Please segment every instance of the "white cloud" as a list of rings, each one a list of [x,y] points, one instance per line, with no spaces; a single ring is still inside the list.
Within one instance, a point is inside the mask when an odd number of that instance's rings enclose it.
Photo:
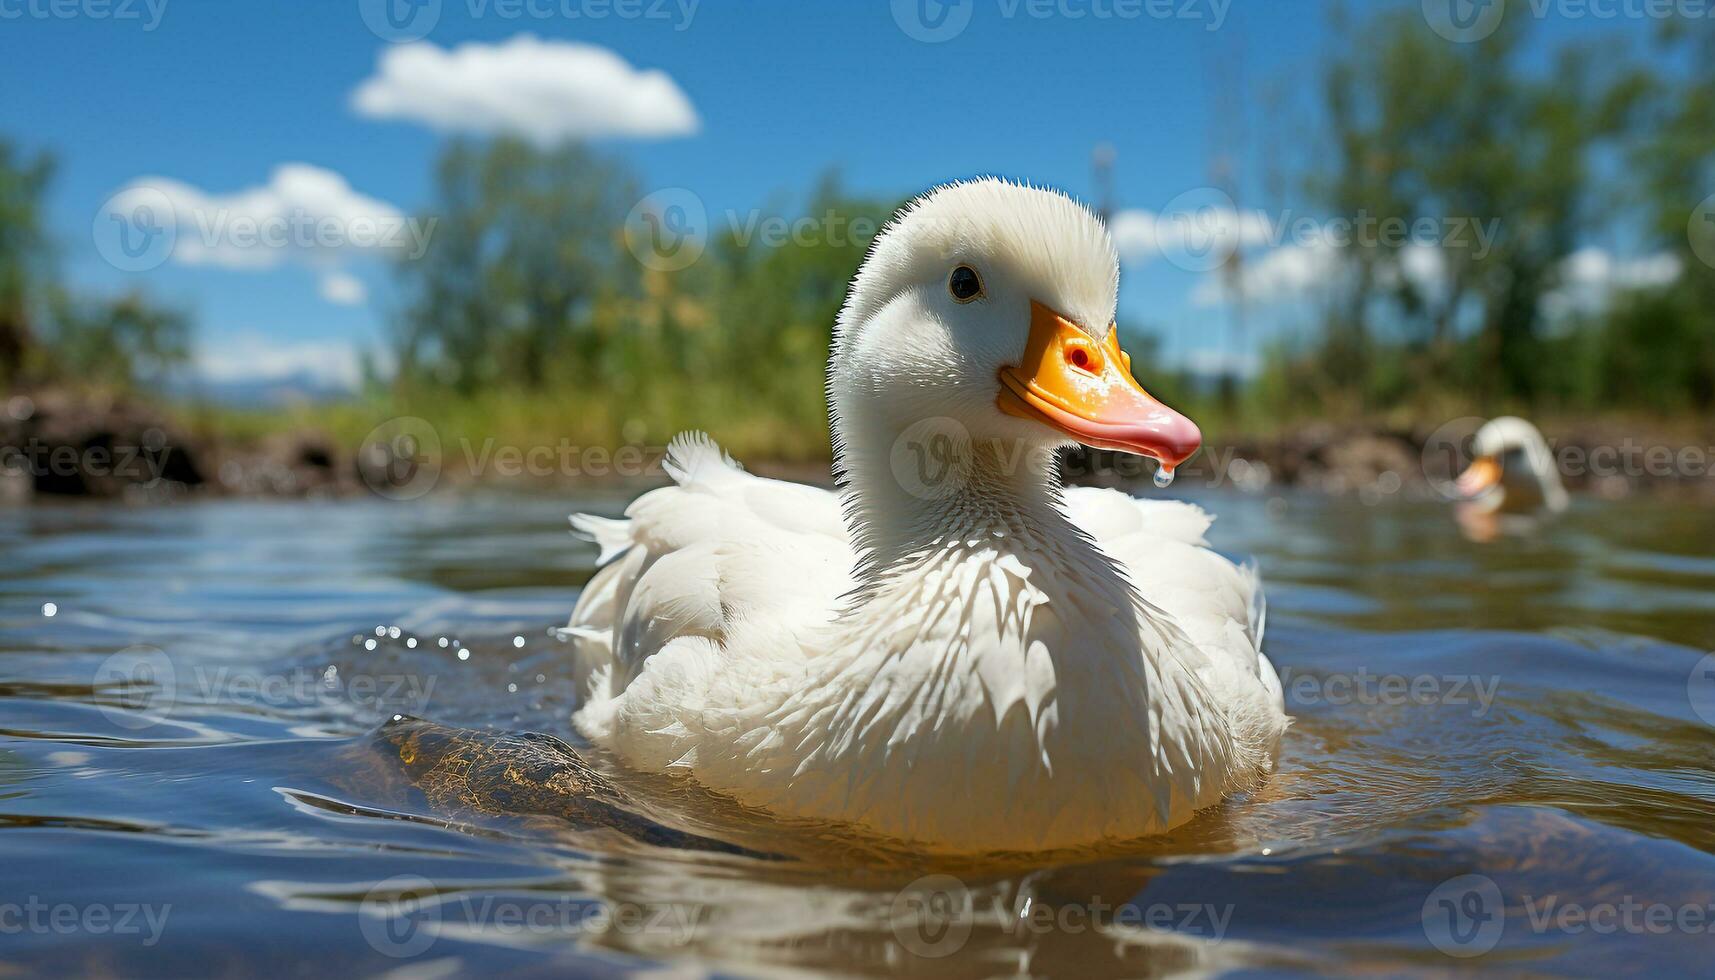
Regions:
[[[659,70],[637,70],[613,51],[595,45],[541,40],[525,33],[499,45],[468,43],[446,51],[427,41],[385,48],[375,74],[360,84],[351,97],[354,110],[367,117],[415,120],[442,131],[517,134],[542,145],[570,138],[632,137],[659,138],[695,133],[700,122],[689,100],[670,76]]]
[[[1249,305],[1266,306],[1301,301],[1318,289],[1334,284],[1344,271],[1339,247],[1324,239],[1316,239],[1304,244],[1289,245],[1247,257],[1238,268],[1237,290],[1230,279],[1219,270],[1205,275],[1190,294],[1193,305],[1204,307],[1222,306],[1232,301],[1238,291]],[[1446,288],[1448,272],[1445,253],[1438,245],[1413,243],[1398,249],[1394,264],[1380,266],[1376,273],[1379,285],[1392,288],[1403,278],[1423,293],[1436,296]]]
[[[1585,247],[1572,254],[1563,262],[1562,273],[1568,284],[1574,286],[1599,286],[1615,288],[1637,288],[1666,285],[1676,280],[1681,272],[1680,259],[1672,253],[1659,253],[1626,260],[1619,260],[1601,248]]]
[[[1260,369],[1260,360],[1255,353],[1230,351],[1211,348],[1202,348],[1187,352],[1185,359],[1185,368],[1192,373],[1200,375],[1234,375],[1242,377],[1254,377]]]
[[[1207,307],[1224,305],[1240,295],[1251,305],[1268,305],[1301,299],[1314,288],[1331,280],[1339,271],[1339,257],[1335,248],[1322,241],[1313,244],[1284,246],[1247,259],[1237,269],[1236,287],[1229,275],[1220,270],[1206,274],[1192,291],[1191,300],[1194,306]]]
[[[1229,206],[1204,206],[1165,214],[1143,209],[1130,209],[1117,212],[1110,221],[1111,234],[1123,261],[1141,264],[1162,256],[1186,254],[1201,256],[1211,252],[1230,254],[1237,248],[1268,244],[1276,235],[1266,213],[1256,210],[1240,212]]]
[[[1400,269],[1405,278],[1416,286],[1420,293],[1436,294],[1448,287],[1449,272],[1444,250],[1437,245],[1412,243],[1400,251]]]
[[[1542,298],[1546,313],[1552,319],[1575,313],[1596,313],[1606,308],[1616,294],[1628,290],[1665,286],[1677,280],[1682,271],[1681,261],[1676,255],[1664,252],[1627,259],[1619,259],[1601,247],[1585,246],[1566,258],[1560,266],[1560,284]]]
[[[363,282],[351,274],[336,270],[325,274],[320,278],[319,289],[321,297],[328,302],[338,305],[354,306],[363,304],[367,298],[367,291]]]
[[[194,360],[197,371],[202,377],[219,382],[246,381],[277,381],[301,374],[309,374],[322,381],[355,388],[362,377],[357,349],[344,341],[282,342],[252,331],[228,336],[215,343],[199,344]]]
[[[427,232],[393,205],[355,192],[341,174],[305,163],[287,163],[276,168],[266,184],[223,195],[213,194],[179,181],[158,177],[142,178],[129,184],[127,194],[147,189],[164,196],[171,206],[175,236],[171,257],[185,264],[257,269],[271,268],[292,260],[326,265],[352,253],[421,248]]]

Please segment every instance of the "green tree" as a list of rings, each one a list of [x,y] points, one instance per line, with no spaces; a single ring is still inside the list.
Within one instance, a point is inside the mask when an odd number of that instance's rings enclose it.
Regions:
[[[708,363],[729,377],[743,379],[743,390],[792,418],[821,418],[825,413],[825,393],[822,384],[835,319],[848,286],[872,240],[893,210],[893,205],[843,194],[836,175],[828,174],[817,184],[800,214],[790,220],[779,215],[724,227],[714,244],[714,268],[718,270],[709,304],[716,326],[709,334]]]
[[[1415,12],[1396,12],[1353,21],[1336,9],[1344,41],[1325,72],[1324,95],[1334,151],[1330,172],[1310,175],[1310,189],[1336,215],[1353,219],[1401,219],[1408,227],[1426,219],[1444,232],[1436,243],[1443,272],[1430,282],[1406,273],[1402,242],[1378,240],[1340,249],[1341,275],[1320,354],[1327,377],[1338,386],[1360,389],[1373,402],[1424,375],[1476,391],[1483,401],[1530,400],[1539,393],[1545,296],[1559,285],[1562,265],[1594,224],[1591,167],[1596,151],[1625,134],[1640,92],[1634,75],[1590,46],[1557,50],[1548,73],[1534,73],[1520,66],[1526,19],[1508,18],[1497,32],[1474,44],[1450,44],[1425,28]],[[1408,357],[1388,367],[1376,354],[1378,328],[1387,328]],[[1469,222],[1494,223],[1494,241],[1447,234]],[[1465,335],[1474,332],[1476,347],[1467,358],[1459,355]],[[1395,380],[1378,392],[1375,381]]]
[[[1639,85],[1647,92],[1641,132],[1628,159],[1637,201],[1643,208],[1649,241],[1677,256],[1683,273],[1667,286],[1629,298],[1604,332],[1605,395],[1611,398],[1640,398],[1659,408],[1690,406],[1705,412],[1715,406],[1715,138],[1715,29],[1707,23],[1673,19],[1664,23],[1648,71],[1640,73]]]
[[[155,306],[139,291],[112,300],[73,293],[58,282],[54,251],[42,226],[43,202],[55,168],[45,153],[27,161],[12,145],[0,139],[0,380],[70,381],[123,386],[163,374],[188,359],[189,318],[182,312]]]
[[[43,355],[49,376],[88,384],[126,386],[158,379],[189,360],[190,318],[182,311],[156,306],[138,291],[113,299],[73,297],[57,289],[50,304],[52,311]]]
[[[46,298],[45,293],[52,274],[51,252],[41,225],[42,198],[54,172],[53,161],[44,154],[28,160],[12,144],[0,139],[0,382],[14,377],[26,367],[26,359],[33,354],[34,331],[31,326]]]
[[[396,328],[396,354],[405,381],[427,378],[467,392],[502,381],[537,390],[565,369],[592,375],[606,339],[597,332],[594,306],[606,295],[628,290],[636,280],[634,266],[621,260],[615,237],[636,196],[635,183],[623,167],[573,143],[546,150],[511,138],[488,143],[454,141],[439,160],[428,250],[420,259],[401,262],[400,271],[408,301]]]

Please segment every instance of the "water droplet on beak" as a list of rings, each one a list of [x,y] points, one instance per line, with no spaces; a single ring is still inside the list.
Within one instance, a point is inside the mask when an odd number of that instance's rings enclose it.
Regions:
[[[1161,488],[1167,488],[1174,482],[1175,474],[1174,468],[1166,465],[1159,465],[1153,476],[1153,481],[1156,487]]]

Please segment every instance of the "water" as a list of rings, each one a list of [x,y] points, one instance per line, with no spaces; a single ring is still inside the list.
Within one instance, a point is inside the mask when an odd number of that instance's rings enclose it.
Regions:
[[[1217,512],[1216,546],[1260,559],[1271,597],[1268,650],[1284,675],[1294,721],[1277,777],[1255,794],[1210,811],[1176,834],[1121,856],[989,864],[929,862],[848,841],[826,827],[779,826],[668,778],[631,776],[566,749],[572,699],[550,627],[562,621],[595,556],[564,533],[568,510],[617,510],[623,499],[487,498],[443,503],[207,504],[152,510],[43,508],[6,514],[0,536],[0,972],[56,975],[75,969],[138,977],[231,974],[373,975],[412,965],[416,975],[616,973],[666,964],[737,973],[1148,975],[1190,970],[1615,973],[1707,970],[1715,935],[1715,659],[1715,513],[1658,501],[1580,505],[1539,536],[1468,543],[1442,506],[1225,495],[1202,498]]]

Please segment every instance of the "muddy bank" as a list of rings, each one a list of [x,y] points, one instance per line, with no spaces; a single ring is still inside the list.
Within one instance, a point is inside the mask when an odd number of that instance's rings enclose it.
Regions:
[[[44,390],[0,396],[0,505],[43,499],[86,498],[148,504],[198,497],[337,497],[370,495],[402,501],[475,484],[502,484],[548,490],[571,481],[555,477],[500,480],[471,472],[454,457],[436,458],[425,452],[411,430],[379,427],[362,446],[347,446],[316,430],[281,432],[242,442],[203,435],[173,412],[124,396]],[[1178,486],[1262,492],[1285,487],[1359,496],[1370,502],[1448,496],[1452,479],[1467,462],[1475,419],[1412,430],[1365,423],[1304,425],[1267,436],[1214,437],[1178,472]],[[1547,432],[1561,478],[1572,492],[1614,498],[1640,493],[1668,494],[1715,502],[1715,432],[1666,438],[1629,423],[1594,422]],[[1156,471],[1153,461],[1120,454],[1080,450],[1065,458],[1068,481],[1144,491]],[[826,463],[782,464],[747,459],[754,472],[824,485],[830,482]],[[645,485],[666,481],[658,452],[641,456],[647,472],[629,481],[580,477],[578,484],[621,482]]]
[[[304,497],[362,492],[363,486],[352,459],[319,434],[309,432],[270,436],[250,445],[228,444],[197,434],[169,413],[125,396],[52,391],[13,393],[0,400],[0,502],[17,504],[36,499],[84,498],[158,504],[197,495]]]
[[[1417,429],[1404,429],[1372,424],[1309,424],[1272,435],[1211,439],[1200,453],[1178,470],[1178,485],[1262,492],[1275,487],[1291,487],[1338,495],[1351,493],[1375,504],[1388,499],[1451,498],[1453,480],[1470,461],[1470,440],[1480,420],[1473,419]],[[1703,438],[1654,434],[1638,426],[1600,421],[1547,433],[1554,466],[1570,492],[1614,499],[1637,494],[1661,494],[1715,502],[1715,431]],[[1156,470],[1154,462],[1111,452],[1080,452],[1068,459],[1067,479],[1076,482],[1141,490]]]

